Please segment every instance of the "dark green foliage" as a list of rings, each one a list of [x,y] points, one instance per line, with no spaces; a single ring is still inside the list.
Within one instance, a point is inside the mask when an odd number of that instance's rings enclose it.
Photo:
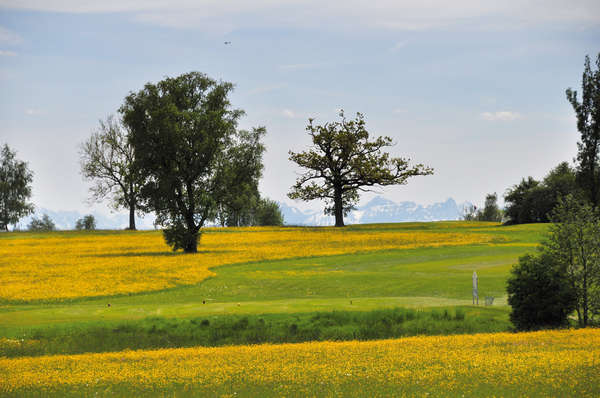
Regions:
[[[434,170],[421,164],[410,167],[408,159],[390,157],[388,153],[382,152],[383,148],[392,146],[391,137],[381,137],[371,140],[362,114],[358,113],[355,120],[346,121],[343,111],[340,112],[341,121],[319,125],[313,125],[313,119],[309,119],[309,123],[306,129],[311,137],[313,145],[309,150],[301,152],[289,152],[291,161],[308,170],[299,177],[288,195],[292,199],[300,199],[304,200],[325,199],[327,203],[325,214],[335,215],[335,226],[344,226],[343,217],[353,209],[359,198],[359,192],[366,191],[369,186],[404,185],[409,177],[432,174]]]
[[[513,267],[507,284],[508,302],[512,308],[510,316],[510,320],[518,330],[529,330],[547,327],[558,327],[568,324],[568,315],[575,309],[576,295],[568,280],[566,269],[559,264],[547,253],[541,253],[537,255],[526,255],[519,258],[519,263]]]
[[[240,131],[235,138],[235,144],[227,149],[222,176],[223,182],[221,186],[222,190],[218,194],[219,200],[217,204],[217,218],[222,226],[244,226],[255,225],[255,213],[261,201],[258,186],[263,170],[262,158],[265,148],[261,141],[266,133],[266,129],[262,127],[247,131]]]
[[[579,101],[577,91],[566,89],[566,95],[574,110],[577,120],[577,128],[581,135],[581,139],[578,143],[577,166],[577,176],[578,182],[586,194],[588,200],[592,203],[594,207],[598,207],[600,200],[600,52],[596,59],[596,70],[591,69],[589,56],[585,56],[584,69],[582,80],[581,102]]]
[[[504,196],[506,205],[505,208],[505,214],[508,219],[508,223],[513,224],[529,223],[539,218],[536,211],[535,215],[531,215],[531,208],[528,196],[530,192],[540,184],[539,181],[537,181],[530,176],[526,179],[522,179],[520,183],[507,190]]]
[[[258,196],[241,196],[246,199],[245,203],[236,210],[229,208],[223,208],[219,216],[222,226],[279,226],[283,225],[283,216],[277,202]]]
[[[316,341],[366,340],[418,335],[436,335],[506,331],[509,325],[507,321],[496,319],[497,310],[481,311],[466,314],[465,308],[458,307],[451,309],[420,310],[399,308],[368,311],[341,311],[291,314],[240,315],[227,315],[188,319],[148,318],[144,320],[110,324],[102,323],[69,327],[48,327],[35,330],[21,337],[33,340],[38,343],[9,346],[3,346],[0,356],[17,357],[15,356],[117,351],[128,349],[144,349],[195,346],[213,346]]]
[[[77,230],[84,230],[88,231],[95,230],[96,228],[96,223],[95,219],[93,215],[86,215],[76,221],[75,228]]]
[[[502,212],[499,208],[497,204],[497,195],[498,194],[495,193],[486,195],[485,203],[484,208],[481,214],[480,221],[489,221],[500,222],[502,219]]]
[[[42,232],[53,231],[57,228],[54,223],[50,217],[45,213],[40,220],[40,218],[33,217],[28,225],[28,230],[31,231]]]
[[[0,230],[7,231],[10,224],[16,224],[19,219],[32,213],[34,209],[33,203],[28,202],[31,196],[31,183],[33,179],[33,174],[28,168],[27,163],[21,161],[16,158],[16,152],[12,151],[6,143],[0,151]]]
[[[135,213],[140,210],[140,190],[145,180],[144,176],[136,166],[133,148],[128,140],[128,135],[122,123],[109,116],[106,121],[100,120],[100,128],[89,137],[80,147],[80,161],[81,173],[85,178],[94,182],[90,189],[92,200],[101,201],[110,196],[115,209],[124,208],[129,210],[129,230],[135,230]]]
[[[541,182],[537,181],[531,177],[524,179],[518,184],[507,190],[504,197],[506,204],[505,215],[508,219],[507,224],[515,224],[545,222],[550,222],[552,211],[558,202],[559,198],[564,197],[569,194],[577,196],[581,196],[580,189],[577,184],[576,179],[576,171],[566,162],[562,162],[555,168],[551,170]]]
[[[279,205],[275,201],[268,199],[261,199],[258,206],[256,210],[256,218],[255,225],[262,226],[279,226],[283,225],[284,221]]]
[[[236,132],[237,122],[243,111],[231,109],[228,97],[233,88],[232,83],[218,82],[199,72],[191,72],[174,78],[167,78],[155,84],[149,83],[140,91],[129,95],[120,109],[124,123],[130,130],[130,142],[134,150],[136,166],[147,179],[141,191],[141,196],[147,208],[156,214],[156,223],[164,227],[164,235],[167,242],[174,250],[181,249],[188,253],[196,252],[201,229],[206,221],[216,219],[219,205],[228,201],[228,189],[237,189],[247,183],[251,187],[262,167],[256,168],[256,157],[263,155],[259,140],[264,131],[261,127],[251,132]],[[256,144],[247,157],[239,156],[237,149],[244,151],[247,141]],[[247,159],[253,165],[247,170],[243,168]]]

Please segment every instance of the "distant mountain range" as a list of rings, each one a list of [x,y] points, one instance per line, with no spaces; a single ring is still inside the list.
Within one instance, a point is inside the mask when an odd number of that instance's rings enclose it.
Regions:
[[[345,224],[358,224],[396,222],[425,221],[458,220],[462,218],[465,207],[472,205],[468,202],[457,204],[451,197],[445,201],[426,206],[407,201],[397,203],[378,195],[364,205],[353,211],[345,219]],[[284,224],[289,225],[324,226],[334,225],[334,217],[325,215],[322,210],[302,210],[279,201],[280,208],[284,217]],[[75,211],[57,211],[41,208],[36,211],[34,216],[39,218],[46,213],[56,224],[57,229],[64,230],[74,229],[76,221],[88,213],[82,213]],[[96,212],[91,212],[96,219],[97,229],[125,229],[129,222],[128,214],[114,214],[109,216]],[[136,225],[138,229],[155,229],[153,224],[154,218],[151,214],[144,217],[136,217]],[[20,219],[19,228],[26,229],[33,216]]]
[[[426,206],[407,201],[397,203],[381,196],[377,196],[364,205],[351,212],[345,219],[345,224],[356,224],[398,222],[423,221],[458,220],[463,216],[465,207],[470,206],[468,202],[457,204],[451,197],[445,201]],[[321,211],[308,210],[303,211],[283,203],[279,203],[286,225],[313,225],[317,226],[334,225],[334,217],[326,215]]]

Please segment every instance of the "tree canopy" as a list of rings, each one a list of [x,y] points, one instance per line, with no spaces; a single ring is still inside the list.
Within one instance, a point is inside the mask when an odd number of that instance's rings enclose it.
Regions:
[[[130,130],[130,141],[134,151],[136,166],[146,178],[140,194],[145,206],[156,214],[156,222],[164,227],[164,235],[167,242],[174,250],[181,249],[188,253],[196,252],[201,229],[205,222],[216,218],[219,203],[225,201],[229,187],[245,183],[256,177],[256,170],[242,170],[240,164],[233,164],[242,160],[232,155],[236,146],[245,140],[244,134],[236,130],[238,120],[244,111],[232,109],[228,96],[234,87],[231,83],[218,82],[199,72],[190,72],[174,78],[167,78],[155,84],[148,83],[142,90],[128,94],[120,110],[124,123]],[[260,129],[246,134],[260,137]]]
[[[578,143],[577,166],[577,174],[579,182],[587,194],[588,198],[594,207],[598,207],[600,202],[600,52],[596,59],[596,70],[592,70],[589,56],[585,56],[584,69],[582,80],[581,100],[578,97],[578,93],[570,88],[566,89],[566,95],[574,110],[577,120],[577,127],[581,135],[581,139]]]
[[[232,144],[225,150],[222,172],[222,178],[225,183],[221,186],[222,190],[217,195],[220,199],[217,205],[217,219],[222,226],[234,226],[253,225],[253,214],[260,200],[260,195],[258,186],[262,173],[263,167],[262,158],[265,148],[261,141],[262,137],[266,134],[266,129],[262,127],[249,131],[241,130],[234,136]]]
[[[310,200],[323,198],[326,202],[325,213],[335,215],[335,226],[344,226],[343,216],[353,209],[359,198],[360,192],[367,192],[370,187],[405,184],[408,178],[420,175],[429,175],[433,173],[432,169],[421,164],[410,166],[408,158],[391,158],[389,153],[381,152],[383,148],[393,146],[391,137],[381,136],[371,140],[365,125],[364,116],[358,112],[354,120],[347,120],[342,110],[339,115],[342,120],[321,125],[313,125],[313,119],[309,119],[309,123],[306,129],[311,137],[313,146],[304,152],[289,152],[291,160],[307,171],[298,178],[288,195],[292,199]]]
[[[552,211],[558,203],[559,199],[565,197],[570,194],[576,197],[582,196],[581,190],[576,181],[576,170],[571,167],[567,162],[562,162],[549,172],[542,181],[538,181],[530,176],[507,190],[504,197],[506,204],[505,214],[508,219],[507,223],[512,224],[546,222],[550,222]]]
[[[100,201],[109,196],[115,209],[124,208],[129,210],[129,230],[135,230],[135,214],[138,209],[140,190],[145,178],[135,164],[133,148],[128,140],[128,135],[121,123],[112,116],[108,116],[105,121],[100,120],[100,126],[80,147],[80,165],[82,175],[94,183],[90,189],[92,200]]]
[[[0,230],[8,230],[9,224],[16,224],[19,219],[32,213],[34,209],[33,205],[29,200],[31,196],[31,185],[33,178],[33,174],[29,169],[27,163],[16,159],[16,152],[12,151],[6,143],[0,151]]]

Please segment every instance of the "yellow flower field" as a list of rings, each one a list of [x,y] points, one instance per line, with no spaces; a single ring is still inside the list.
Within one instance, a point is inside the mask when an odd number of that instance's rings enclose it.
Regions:
[[[222,396],[354,396],[400,396],[404,395],[437,396],[598,396],[600,392],[600,329],[586,329],[515,334],[506,333],[450,336],[420,337],[364,342],[326,342],[295,344],[169,349],[93,354],[0,359],[0,392],[14,395],[44,392],[68,392],[85,396],[93,392],[127,395],[139,391],[150,391],[158,394],[175,391]]]
[[[253,228],[207,229],[202,236],[198,253],[193,255],[171,252],[159,231],[133,232],[122,231],[101,233],[56,232],[41,235],[37,234],[17,233],[2,237],[0,243],[0,299],[29,301],[65,299],[153,291],[183,285],[195,284],[213,275],[211,268],[227,264],[298,257],[332,255],[392,249],[502,243],[502,236],[477,232],[433,231],[387,230],[383,227],[375,234],[367,228],[338,230],[334,228]],[[460,223],[446,223],[456,228]]]

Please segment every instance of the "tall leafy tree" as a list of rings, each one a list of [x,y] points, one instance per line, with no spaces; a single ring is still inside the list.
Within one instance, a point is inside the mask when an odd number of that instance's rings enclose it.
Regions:
[[[483,221],[489,221],[498,222],[502,221],[502,212],[499,208],[497,202],[497,195],[495,192],[492,194],[487,194],[485,200],[484,208],[478,215],[478,220]]]
[[[577,156],[578,166],[578,177],[581,185],[586,191],[590,200],[594,207],[598,207],[600,202],[600,52],[596,59],[596,70],[592,70],[589,56],[585,57],[582,85],[581,100],[578,99],[578,93],[570,88],[566,89],[566,95],[575,112],[577,120],[577,127],[581,135],[581,139],[578,143],[578,152]]]
[[[509,224],[515,224],[536,222],[537,216],[533,216],[531,210],[527,205],[528,204],[531,191],[539,186],[541,183],[530,176],[527,179],[523,178],[520,183],[508,188],[504,196],[506,206],[505,213],[509,220]]]
[[[226,149],[220,169],[222,174],[221,178],[224,182],[221,187],[221,192],[217,193],[218,200],[217,220],[224,226],[232,226],[253,225],[252,219],[254,211],[260,200],[258,185],[262,174],[263,167],[262,158],[265,148],[261,141],[267,131],[263,126],[249,131],[241,130],[233,137],[232,144]]]
[[[188,253],[196,252],[202,228],[206,221],[216,218],[217,205],[221,203],[227,191],[223,188],[232,181],[227,171],[231,166],[227,155],[238,140],[237,121],[244,111],[232,109],[228,96],[234,87],[231,83],[218,82],[199,72],[191,72],[172,78],[167,78],[155,84],[148,83],[142,90],[128,94],[120,110],[124,123],[130,130],[130,141],[133,147],[137,166],[147,179],[140,193],[146,206],[157,214],[156,222],[164,227],[163,233],[167,242],[174,250],[181,249]]]
[[[392,138],[381,136],[371,140],[366,128],[363,114],[357,113],[355,120],[347,120],[342,110],[339,115],[342,120],[321,125],[313,125],[313,119],[309,119],[309,123],[306,129],[311,137],[313,146],[304,152],[289,152],[291,160],[307,171],[299,177],[288,195],[292,199],[300,199],[305,200],[322,199],[326,201],[325,213],[334,215],[336,227],[344,226],[343,218],[357,203],[360,192],[369,191],[369,187],[405,184],[408,178],[420,175],[429,175],[433,173],[432,169],[421,164],[410,166],[407,158],[391,158],[389,154],[381,150],[392,145]]]
[[[16,159],[16,152],[12,151],[6,143],[0,151],[0,230],[8,231],[8,225],[17,223],[19,219],[32,213],[34,209],[33,205],[29,200],[31,196],[31,185],[33,178],[33,174],[29,169],[27,163]]]
[[[112,116],[108,116],[105,120],[100,120],[100,126],[80,147],[80,165],[82,175],[87,179],[93,181],[90,191],[92,200],[101,201],[109,196],[115,209],[124,208],[129,210],[129,230],[136,230],[135,219],[136,211],[139,211],[140,195],[140,190],[145,178],[134,162],[135,158],[133,148],[128,140],[128,134],[123,125]]]
[[[585,326],[589,324],[591,314],[597,313],[600,309],[594,306],[600,304],[600,214],[588,204],[580,202],[569,194],[564,200],[560,199],[558,204],[552,215],[554,224],[550,228],[549,239],[543,243],[544,250],[551,255],[553,259],[567,270],[567,275],[572,288],[576,294],[576,309],[580,326]]]

